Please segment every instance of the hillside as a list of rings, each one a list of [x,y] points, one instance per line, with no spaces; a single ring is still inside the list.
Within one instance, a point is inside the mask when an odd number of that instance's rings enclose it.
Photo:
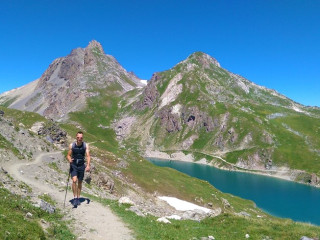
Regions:
[[[114,127],[119,139],[129,145],[134,145],[143,155],[170,158],[191,154],[195,160],[205,158],[214,165],[227,168],[267,171],[273,173],[286,171],[288,175],[293,175],[290,179],[318,184],[320,157],[320,142],[317,136],[320,130],[320,109],[307,107],[293,101],[275,91],[259,86],[240,76],[223,69],[215,59],[198,51],[166,72],[155,73],[145,89],[127,93],[121,102],[122,109],[117,116],[118,120]],[[225,159],[229,164],[220,160]]]
[[[2,112],[0,133],[2,138],[0,152],[2,156],[0,160],[1,165],[0,176],[1,181],[0,190],[5,197],[1,198],[0,221],[1,225],[6,227],[0,231],[0,236],[4,238],[10,235],[12,239],[19,239],[27,237],[49,239],[74,239],[74,236],[91,239],[104,239],[108,236],[113,239],[184,239],[192,237],[196,239],[203,239],[209,235],[221,239],[237,238],[249,234],[253,239],[272,238],[291,239],[307,235],[313,237],[317,236],[319,232],[318,227],[275,218],[261,211],[253,202],[222,193],[206,182],[192,178],[171,169],[156,167],[133,152],[120,146],[114,149],[110,142],[110,136],[98,137],[92,129],[88,129],[85,136],[90,143],[93,168],[92,172],[86,178],[83,188],[84,196],[83,201],[79,209],[70,208],[71,188],[68,192],[66,208],[63,207],[63,202],[67,172],[65,153],[61,154],[63,147],[64,140],[48,141],[54,132],[60,132],[59,127],[54,127],[55,131],[36,131],[39,121],[44,122],[44,128],[52,123],[37,114],[0,107]],[[200,211],[178,211],[159,199],[158,196],[173,196],[210,209],[210,215]],[[159,217],[182,216],[182,220],[169,219],[172,224],[166,224],[158,221]],[[68,132],[66,140],[70,142],[70,136],[73,132],[74,124],[63,124],[62,127]],[[49,213],[38,206],[47,201],[46,205],[56,208],[56,213]],[[112,195],[109,191],[108,182],[111,178],[114,183],[114,190]],[[120,204],[121,196],[126,196],[132,204]],[[130,229],[123,225],[122,221],[129,225]],[[77,124],[81,124],[86,120],[80,120]],[[121,222],[114,214],[122,218]],[[79,219],[76,223],[71,219]],[[179,229],[185,229],[182,233]],[[30,128],[37,132],[32,132]]]

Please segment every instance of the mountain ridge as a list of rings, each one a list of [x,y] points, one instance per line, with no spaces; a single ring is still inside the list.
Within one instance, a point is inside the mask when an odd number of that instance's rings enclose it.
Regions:
[[[85,106],[87,98],[99,94],[99,89],[107,87],[114,88],[120,93],[130,90],[136,87],[141,87],[145,86],[140,82],[140,79],[133,74],[128,72],[118,63],[114,57],[105,54],[101,44],[94,40],[85,48],[79,48],[72,50],[70,54],[65,57],[58,58],[54,60],[40,78],[20,88],[6,92],[0,95],[0,103],[16,109],[31,111],[39,113],[42,115],[55,119],[65,118],[68,112],[73,111],[77,111]]]

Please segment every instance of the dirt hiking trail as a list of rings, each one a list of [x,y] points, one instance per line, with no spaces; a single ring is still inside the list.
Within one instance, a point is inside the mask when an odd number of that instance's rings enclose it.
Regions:
[[[60,190],[48,181],[43,180],[37,176],[46,174],[43,170],[44,166],[46,166],[45,161],[49,159],[60,158],[60,159],[64,157],[61,152],[51,152],[47,153],[42,153],[37,156],[33,162],[26,162],[8,163],[6,168],[10,175],[17,180],[22,181],[31,187],[34,193],[39,195],[48,194],[57,202],[56,207],[62,209],[62,211],[65,215],[65,219],[71,220],[72,223],[70,227],[73,232],[76,236],[78,240],[121,240],[134,239],[132,231],[107,207],[95,201],[89,201],[85,198],[81,197],[82,201],[80,206],[74,209],[70,201],[73,197],[72,191],[68,190],[65,207],[64,209],[64,204],[66,181],[64,184],[64,192],[61,187]],[[69,178],[69,186],[72,184],[71,180]],[[43,176],[48,178],[51,176]]]

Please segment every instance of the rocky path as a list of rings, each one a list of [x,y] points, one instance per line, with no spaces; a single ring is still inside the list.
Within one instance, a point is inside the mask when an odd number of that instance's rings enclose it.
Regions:
[[[36,157],[33,162],[29,162],[8,163],[6,167],[11,176],[17,180],[22,181],[32,187],[34,193],[40,195],[45,193],[50,195],[57,203],[56,207],[60,208],[65,214],[66,219],[70,219],[72,223],[71,228],[79,240],[83,239],[92,240],[90,239],[100,240],[111,239],[115,240],[130,239],[134,239],[133,233],[117,216],[113,214],[109,208],[104,206],[97,202],[93,201],[87,201],[87,199],[82,199],[83,201],[80,206],[74,209],[69,201],[73,198],[73,194],[69,190],[66,199],[66,207],[64,208],[64,203],[65,191],[62,191],[48,182],[43,180],[35,175],[36,173],[41,174],[43,172],[44,161],[58,156],[61,157],[61,152],[51,152],[49,153],[42,153]],[[71,185],[71,179],[68,184]]]

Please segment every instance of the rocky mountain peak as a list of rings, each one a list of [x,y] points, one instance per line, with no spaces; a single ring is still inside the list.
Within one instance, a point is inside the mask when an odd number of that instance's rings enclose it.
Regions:
[[[198,65],[202,66],[206,68],[210,67],[210,64],[212,64],[218,67],[221,67],[219,62],[216,59],[205,53],[199,51],[190,55],[187,59],[187,60],[192,62]]]
[[[91,50],[95,49],[96,47],[101,53],[105,53],[102,46],[98,41],[94,40],[93,40],[91,41],[90,41],[87,47],[86,48],[86,49]]]
[[[32,111],[54,119],[61,119],[67,116],[70,111],[76,111],[84,107],[86,102],[87,98],[99,95],[99,92],[95,89],[102,89],[109,94],[120,94],[138,87],[144,86],[138,77],[131,73],[128,73],[117,61],[114,57],[105,54],[101,44],[93,39],[86,48],[77,48],[71,51],[69,55],[57,59],[52,62],[47,70],[43,73],[41,77],[32,83],[23,87],[19,90],[6,95],[1,102],[12,100],[10,107],[22,110]]]

